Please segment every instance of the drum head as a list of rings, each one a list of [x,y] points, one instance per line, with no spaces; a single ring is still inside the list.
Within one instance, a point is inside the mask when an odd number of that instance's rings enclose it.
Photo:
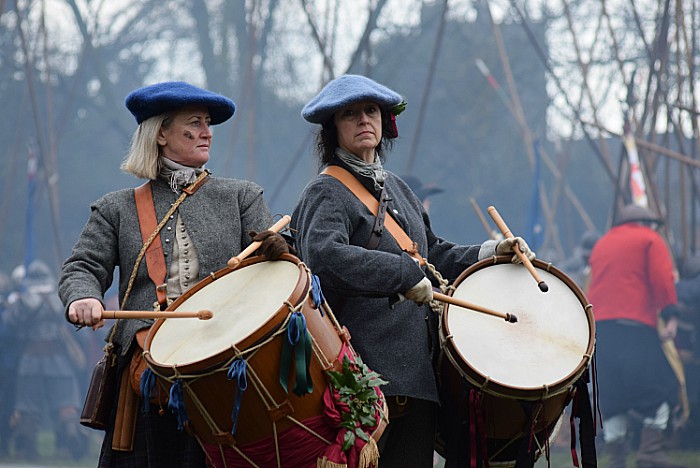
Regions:
[[[291,296],[299,280],[300,270],[297,264],[287,261],[257,263],[232,271],[199,289],[172,310],[194,311],[211,310],[214,314],[210,320],[185,319],[166,319],[157,330],[150,344],[150,354],[153,361],[164,366],[182,366],[200,361],[228,350],[253,333],[272,318]]]
[[[571,287],[560,278],[542,268],[538,269],[539,276],[549,285],[549,291],[543,294],[525,267],[507,262],[478,268],[459,281],[453,296],[497,311],[516,315],[518,323],[509,323],[500,318],[450,305],[446,308],[444,328],[447,337],[451,336],[459,357],[470,367],[472,384],[488,387],[490,383],[523,390],[540,390],[544,387],[552,388],[577,376],[589,361],[583,357],[592,350],[592,321],[580,299]]]

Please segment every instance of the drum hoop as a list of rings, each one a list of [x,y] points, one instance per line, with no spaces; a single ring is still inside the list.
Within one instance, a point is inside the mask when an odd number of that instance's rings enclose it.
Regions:
[[[150,329],[144,343],[144,357],[149,367],[164,378],[182,374],[190,376],[211,372],[232,359],[236,354],[236,350],[246,350],[264,341],[277,332],[285,323],[284,318],[289,312],[287,304],[283,302],[268,321],[263,323],[254,331],[236,343],[235,348],[230,347],[223,351],[196,362],[179,365],[165,365],[154,360],[150,354],[150,350],[153,339],[166,319],[162,318],[156,319]],[[259,256],[246,259],[233,269],[226,267],[214,272],[197,283],[184,294],[175,300],[166,310],[174,310],[195,293],[228,274],[254,264],[265,262],[264,257]],[[283,254],[278,260],[293,263],[298,267],[299,273],[296,284],[287,301],[296,307],[307,297],[311,284],[310,274],[301,260],[290,254]]]
[[[552,274],[567,285],[574,293],[584,309],[589,329],[589,337],[586,350],[579,363],[574,370],[558,381],[540,388],[529,388],[508,386],[492,380],[487,376],[467,365],[468,360],[460,352],[451,336],[447,322],[449,304],[445,304],[440,317],[439,333],[442,344],[442,352],[461,376],[484,392],[500,397],[521,399],[535,401],[545,399],[566,392],[581,376],[589,368],[594,350],[595,342],[595,323],[592,312],[592,308],[581,288],[563,272],[549,263],[536,259],[532,263],[535,267],[546,271]],[[511,263],[511,256],[493,256],[475,263],[461,273],[455,281],[454,286],[449,292],[451,296],[455,289],[469,276],[477,271],[494,265]],[[537,286],[533,280],[533,288]]]

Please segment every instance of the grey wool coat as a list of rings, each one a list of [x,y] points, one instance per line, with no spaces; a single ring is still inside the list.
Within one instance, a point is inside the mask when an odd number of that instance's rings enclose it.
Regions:
[[[226,266],[227,260],[239,253],[251,243],[249,231],[261,232],[270,226],[272,217],[264,200],[262,187],[248,181],[211,177],[209,181],[200,187],[198,191],[185,199],[161,230],[161,241],[168,271],[170,267],[177,214],[181,216],[196,251],[199,262],[199,280]],[[119,267],[119,301],[121,305],[135,261],[143,245],[132,187],[107,194],[92,204],[90,216],[70,256],[64,263],[59,283],[59,294],[66,308],[74,301],[83,298],[95,298],[101,301],[112,282],[114,269]],[[125,305],[125,310],[152,310],[156,297],[155,286],[148,276],[145,260],[142,260],[131,292]],[[151,183],[157,220],[161,221],[178,197],[165,181],[159,179]],[[114,341],[121,349],[122,356],[128,352],[135,332],[152,324],[152,320],[120,320]]]
[[[419,306],[411,301],[403,301],[391,307],[397,296],[412,287],[426,275],[407,253],[403,252],[386,228],[376,250],[366,249],[376,218],[353,193],[334,177],[320,174],[305,187],[293,215],[292,226],[296,231],[296,246],[301,258],[320,280],[322,290],[338,321],[350,331],[352,345],[367,365],[389,382],[382,390],[388,396],[398,395],[438,402],[438,394],[433,369],[433,358],[438,350],[436,320],[428,306]],[[390,199],[388,210],[412,240],[417,243],[419,253],[437,268],[445,279],[453,280],[466,268],[477,261],[480,245],[457,245],[436,236],[431,230],[429,218],[420,201],[403,180],[388,171],[385,186]],[[372,192],[374,187],[367,179],[355,175]]]

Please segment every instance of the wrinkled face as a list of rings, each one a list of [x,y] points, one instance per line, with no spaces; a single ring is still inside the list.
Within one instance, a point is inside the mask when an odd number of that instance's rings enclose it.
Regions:
[[[337,130],[339,147],[370,163],[374,161],[376,148],[380,143],[382,136],[382,128],[381,111],[379,105],[372,101],[361,101],[347,105],[335,113],[334,120]]]
[[[209,159],[209,152],[212,139],[212,132],[210,128],[211,119],[207,108],[203,106],[192,106],[183,108],[175,114],[169,122],[164,123],[159,132],[157,141],[164,157],[183,165],[191,167],[198,167],[204,165]]]

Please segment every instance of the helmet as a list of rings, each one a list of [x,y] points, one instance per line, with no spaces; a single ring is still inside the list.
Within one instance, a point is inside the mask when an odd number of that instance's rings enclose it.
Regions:
[[[55,289],[55,279],[50,269],[47,264],[40,260],[33,260],[27,267],[20,265],[15,268],[12,273],[12,281],[16,289],[37,293],[50,292]]]
[[[618,214],[615,226],[627,223],[637,222],[638,223],[653,223],[662,224],[662,219],[653,213],[650,209],[632,204],[630,204],[623,207]]]
[[[580,248],[585,252],[590,253],[594,246],[601,236],[598,232],[590,230],[586,230],[582,235],[579,242]]]
[[[24,265],[20,264],[12,270],[11,275],[11,281],[13,289],[18,289],[22,283],[26,275],[26,269]]]
[[[700,274],[700,256],[694,256],[689,258],[684,262],[682,270],[682,276],[685,278],[691,278]]]

